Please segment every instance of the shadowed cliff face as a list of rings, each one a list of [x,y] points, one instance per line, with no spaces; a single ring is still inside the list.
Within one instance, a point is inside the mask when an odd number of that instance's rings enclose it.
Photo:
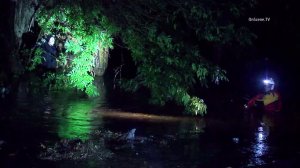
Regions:
[[[1,8],[1,19],[4,23],[1,27],[1,33],[0,37],[1,45],[1,68],[0,70],[1,74],[0,79],[6,83],[10,83],[12,79],[14,74],[20,74],[23,68],[20,63],[19,56],[19,50],[22,43],[22,38],[24,33],[28,32],[32,26],[35,10],[38,5],[38,1],[30,1],[24,0],[12,1],[8,1],[2,2]]]
[[[0,86],[1,84],[4,85],[9,80],[8,77],[10,73],[9,57],[8,54],[12,47],[13,42],[11,37],[13,34],[11,30],[13,25],[11,20],[9,18],[11,17],[12,9],[13,9],[9,2],[5,1],[1,1],[0,4],[0,17],[1,21],[0,30]]]
[[[22,37],[25,32],[30,31],[31,26],[33,25],[33,21],[35,12],[35,7],[38,5],[34,3],[36,2],[31,2],[31,3],[25,0],[19,0],[15,2],[14,7],[15,5],[14,22],[14,33],[16,41],[16,44],[18,47],[19,48],[22,41]]]

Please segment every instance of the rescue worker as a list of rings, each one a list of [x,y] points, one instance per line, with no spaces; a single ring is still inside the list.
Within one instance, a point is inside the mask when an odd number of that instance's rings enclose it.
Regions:
[[[258,94],[248,101],[248,102],[245,106],[245,108],[255,108],[260,109],[261,107],[263,111],[266,112],[276,112],[281,111],[282,107],[282,102],[280,93],[278,91],[274,90],[275,86],[275,83],[273,79],[272,78],[268,78],[264,80],[263,79],[264,89],[264,93],[262,93]]]
[[[55,45],[54,47],[55,41],[55,40],[54,36],[50,36],[45,40],[47,41],[43,43],[41,47],[43,50],[44,51],[42,57],[43,55],[43,60],[42,65],[43,67],[49,70],[55,70],[57,66],[57,60],[56,62],[57,55],[57,51]]]

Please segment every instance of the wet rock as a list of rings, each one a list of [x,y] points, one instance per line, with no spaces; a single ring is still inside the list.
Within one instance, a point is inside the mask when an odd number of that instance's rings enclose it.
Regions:
[[[146,137],[142,137],[138,136],[135,135],[136,129],[137,128],[134,128],[129,131],[125,133],[114,133],[109,131],[103,132],[97,131],[96,134],[102,134],[101,137],[104,138],[107,143],[115,145],[122,145],[130,143],[144,143],[147,139]]]
[[[4,147],[5,141],[4,140],[0,140],[0,150],[2,150],[3,145]]]
[[[134,128],[132,129],[126,133],[121,135],[119,138],[119,140],[124,141],[124,140],[127,141],[134,141],[135,140],[135,136],[136,128]]]
[[[114,132],[108,131],[110,130],[105,131],[97,130],[92,134],[94,138],[90,140],[84,141],[77,139],[67,140],[69,139],[63,139],[53,145],[48,146],[44,144],[40,144],[41,150],[44,152],[41,152],[40,157],[41,159],[50,160],[78,160],[93,159],[102,160],[107,159],[113,157],[113,151],[118,150],[129,150],[134,151],[136,155],[140,155],[135,150],[135,145],[158,145],[162,147],[167,147],[169,144],[177,139],[176,136],[171,135],[167,135],[163,137],[156,137],[152,136],[144,137],[135,135],[136,129],[134,128],[129,131],[125,133]]]
[[[4,140],[0,140],[0,146],[4,145],[5,141]]]
[[[236,144],[238,144],[240,140],[238,137],[234,137],[233,139],[232,137],[233,142]]]
[[[16,153],[11,153],[7,155],[10,157],[15,157],[16,155]]]
[[[135,139],[135,135],[136,129],[134,128],[132,129],[127,133],[126,140],[134,140]]]
[[[175,141],[176,139],[177,138],[173,135],[164,135],[163,138],[170,141]]]
[[[9,88],[5,87],[0,87],[0,92],[1,98],[5,98],[9,93],[10,89],[9,91]]]
[[[247,167],[254,167],[255,165],[251,163],[247,164]]]
[[[104,146],[104,142],[102,141],[95,142],[91,140],[84,142],[83,141],[79,139],[75,139],[71,140],[64,139],[57,143],[53,146],[47,147],[44,144],[45,148],[44,151],[40,154],[40,158],[46,160],[84,160],[88,158],[90,158],[100,160],[106,159],[112,157],[113,153]]]
[[[162,141],[159,141],[159,144],[163,146],[164,146],[168,145],[168,141],[164,140],[160,140]]]
[[[65,151],[76,150],[80,148],[80,147],[83,143],[84,142],[80,139],[74,139],[68,140],[64,139],[62,140],[61,140],[59,144],[61,145],[57,147],[59,148],[59,149],[63,151]]]

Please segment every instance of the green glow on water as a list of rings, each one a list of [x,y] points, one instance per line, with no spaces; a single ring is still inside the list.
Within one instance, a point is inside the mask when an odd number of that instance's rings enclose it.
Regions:
[[[58,113],[59,117],[58,124],[58,135],[60,138],[67,139],[72,139],[79,138],[83,140],[86,140],[90,138],[90,134],[92,130],[92,125],[91,123],[92,119],[91,112],[94,107],[93,103],[87,100],[81,100],[83,101],[78,101],[72,102],[69,104],[68,109],[64,110],[63,109],[61,113]]]
[[[106,89],[103,83],[103,78],[97,78],[96,83],[98,89],[101,90],[101,94],[97,97],[89,98],[81,98],[72,90],[61,92],[53,92],[52,95],[55,101],[54,105],[54,109],[56,109],[55,114],[55,118],[56,126],[55,131],[59,137],[59,138],[64,139],[72,139],[79,138],[82,140],[86,140],[90,139],[91,134],[94,129],[99,127],[102,122],[102,118],[98,116],[93,113],[97,106],[105,104],[106,100],[105,97]]]

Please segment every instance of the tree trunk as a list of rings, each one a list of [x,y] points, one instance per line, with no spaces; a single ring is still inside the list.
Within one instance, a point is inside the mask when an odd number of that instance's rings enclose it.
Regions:
[[[95,76],[102,76],[104,73],[107,67],[108,63],[109,49],[107,48],[103,48],[102,49],[101,44],[99,44],[100,51],[97,52],[97,54],[95,54],[94,63],[93,71]]]

